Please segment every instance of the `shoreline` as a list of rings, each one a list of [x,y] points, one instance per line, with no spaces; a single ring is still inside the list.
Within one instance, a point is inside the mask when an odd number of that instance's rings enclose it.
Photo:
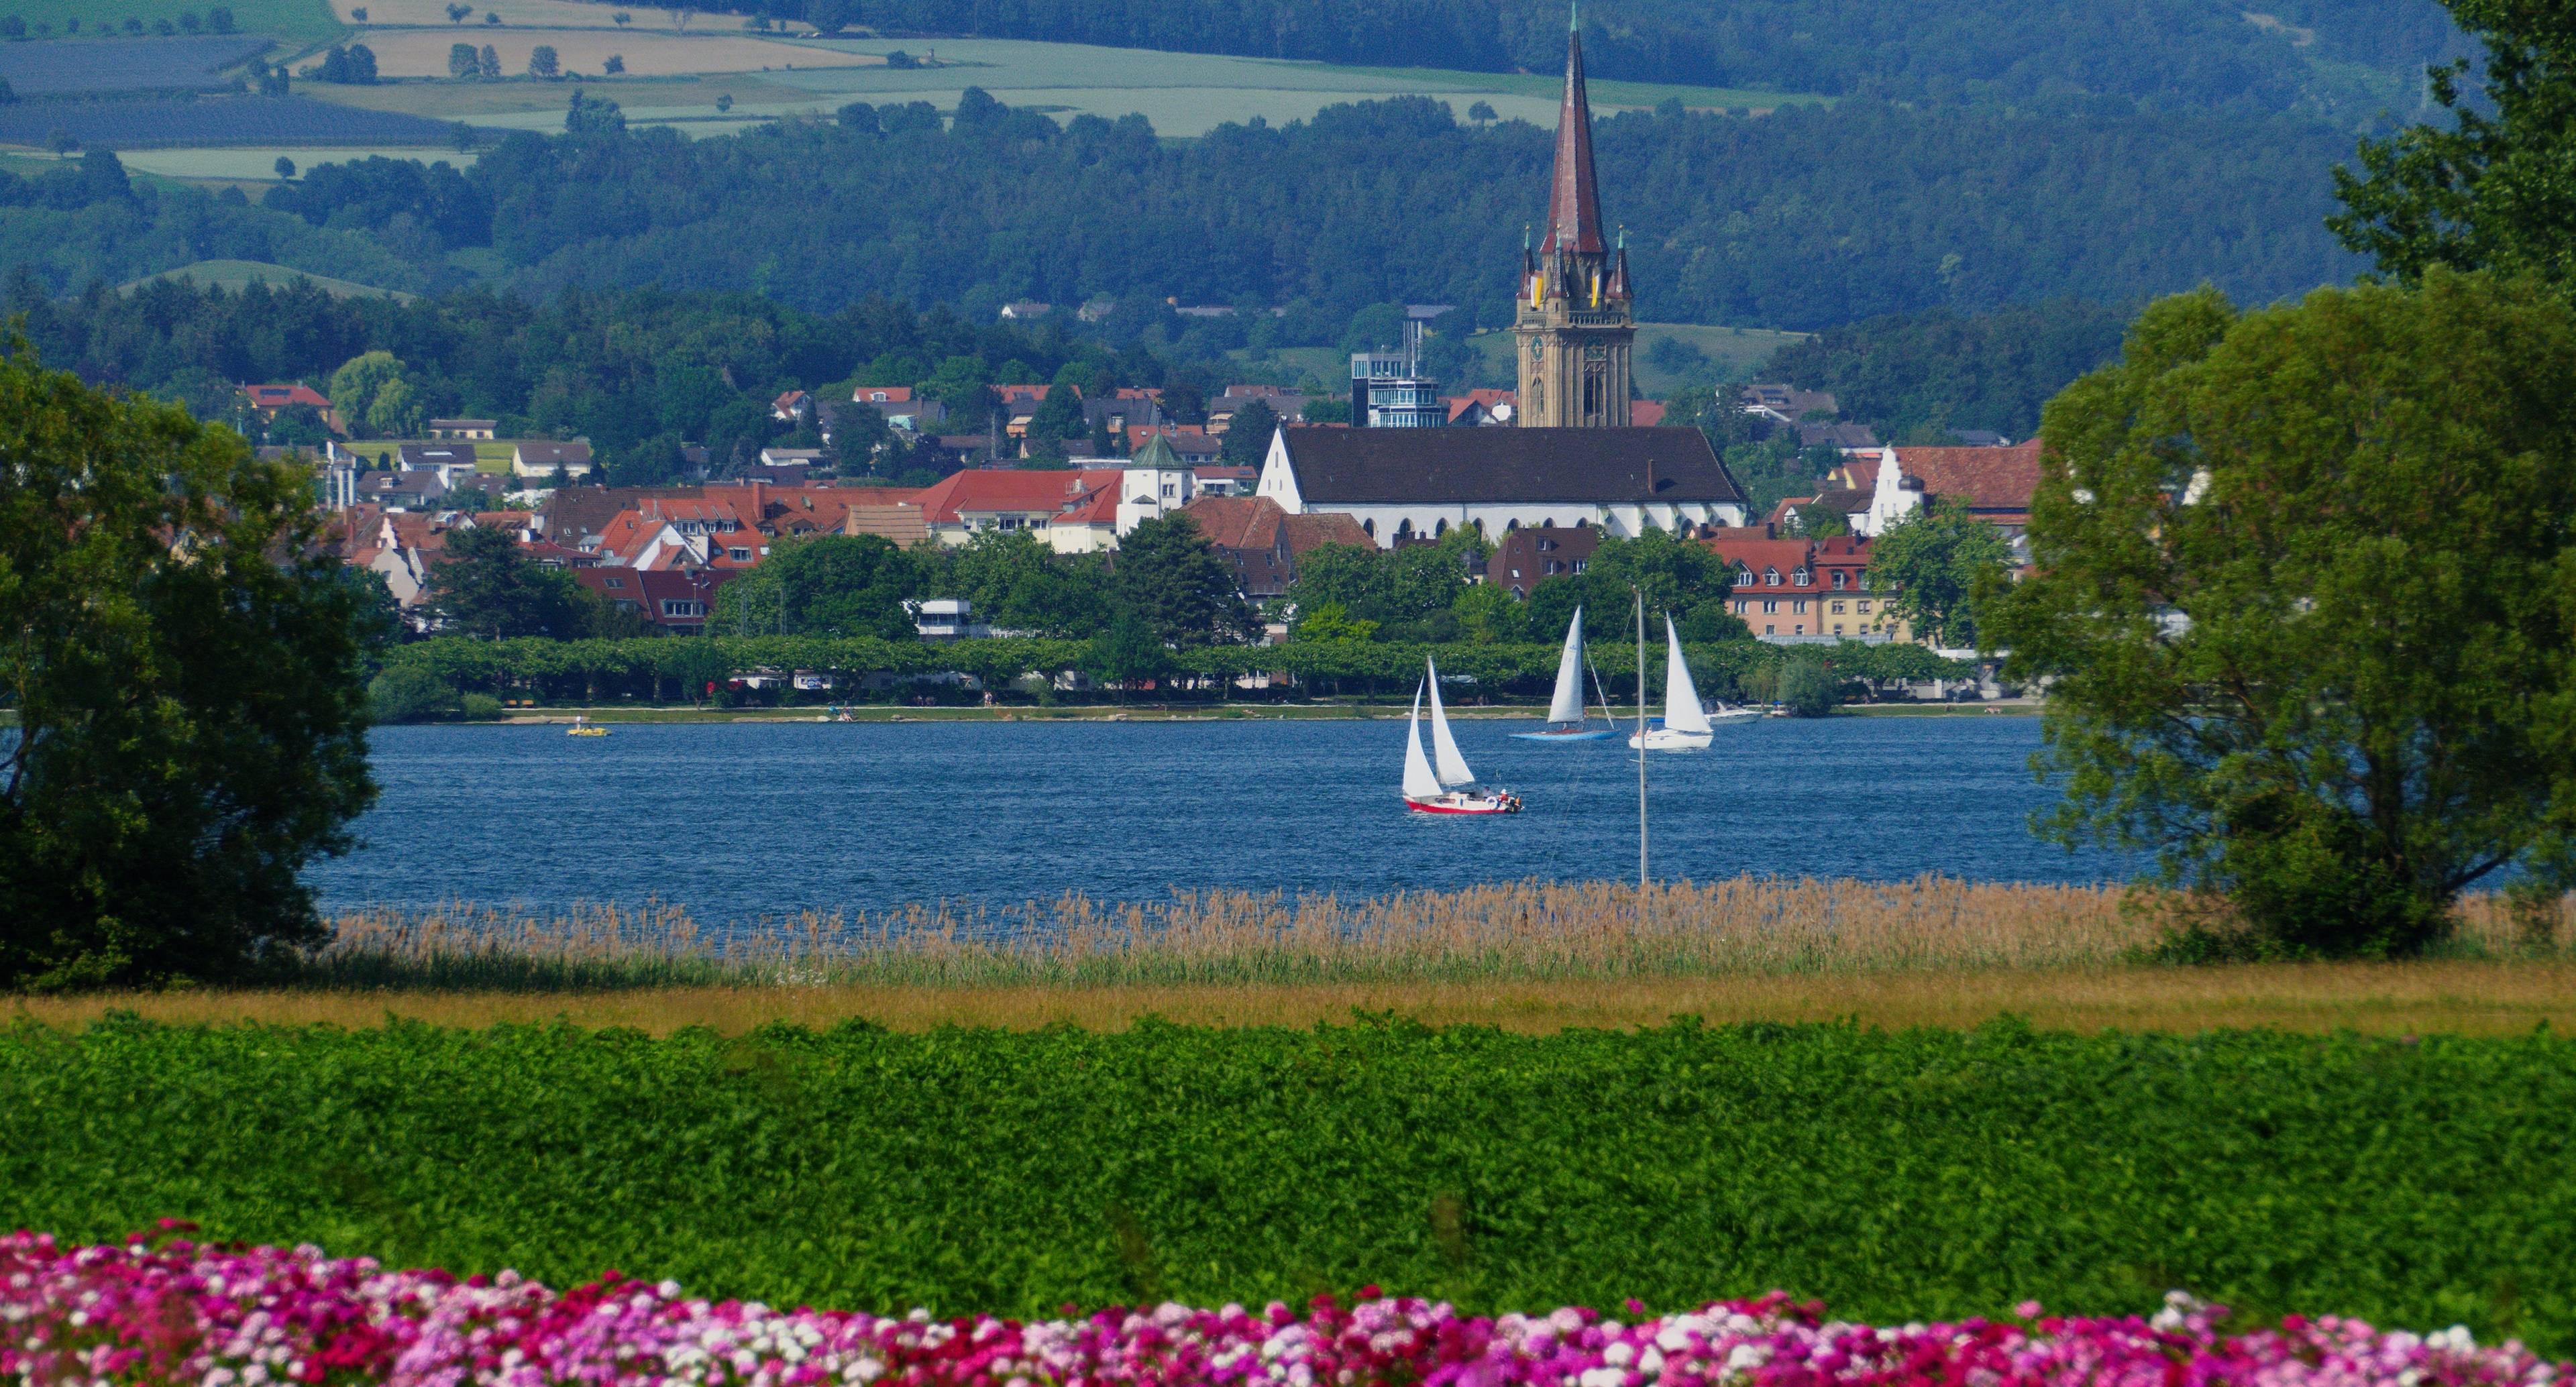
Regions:
[[[1054,707],[902,707],[858,704],[847,709],[851,723],[1010,722],[1153,722],[1350,721],[1404,721],[1409,705],[1322,704],[1318,705],[1221,704],[1215,705],[1089,705]],[[598,724],[767,723],[815,724],[837,721],[827,711],[809,706],[763,709],[568,705],[507,710],[497,721],[379,724],[452,727],[569,725],[577,716]],[[2036,716],[2043,708],[2036,700],[1999,700],[1981,703],[1869,704],[1838,707],[1830,717],[1911,717]],[[1538,721],[1542,710],[1536,706],[1447,708],[1451,721]],[[1622,721],[1634,721],[1634,708],[1617,710]]]

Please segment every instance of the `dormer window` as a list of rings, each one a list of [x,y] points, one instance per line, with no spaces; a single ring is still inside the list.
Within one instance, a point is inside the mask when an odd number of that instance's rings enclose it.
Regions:
[[[1835,591],[1845,590],[1848,585],[1848,572],[1838,569],[1832,572],[1832,586]]]
[[[1807,586],[1812,584],[1812,575],[1810,570],[1802,568],[1795,571],[1792,577],[1792,584],[1798,586]]]
[[[1779,586],[1782,581],[1781,573],[1775,568],[1767,567],[1764,571],[1764,586]]]

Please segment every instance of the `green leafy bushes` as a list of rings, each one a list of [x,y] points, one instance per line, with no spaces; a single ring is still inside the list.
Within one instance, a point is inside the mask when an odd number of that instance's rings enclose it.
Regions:
[[[1190,1029],[1148,1022],[1127,1033],[767,1029],[744,1037],[542,1028],[169,1028],[126,1021],[72,1035],[27,1024],[0,1034],[0,1224],[105,1240],[166,1215],[201,1220],[210,1238],[300,1242],[469,1273],[512,1267],[562,1285],[612,1266],[719,1296],[955,1314],[1162,1299],[1255,1304],[1374,1282],[1486,1309],[1642,1299],[1657,1309],[1780,1287],[1867,1319],[1999,1314],[2026,1296],[2065,1312],[2143,1312],[2180,1287],[2262,1314],[2294,1306],[2422,1327],[2458,1322],[2562,1352],[2576,1335],[2576,1048],[2559,1037],[2397,1040],[2239,1032],[2186,1037],[2035,1033],[2008,1021],[1966,1033],[1768,1025],[1522,1036],[1475,1028]]]

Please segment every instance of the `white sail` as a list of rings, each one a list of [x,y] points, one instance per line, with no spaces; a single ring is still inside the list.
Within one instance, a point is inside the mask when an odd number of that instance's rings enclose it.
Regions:
[[[1711,730],[1711,725],[1697,695],[1686,665],[1676,628],[1667,616],[1668,661],[1663,724],[1667,729],[1688,733],[1703,733]]]
[[[1475,778],[1458,747],[1447,721],[1439,695],[1436,665],[1427,661],[1433,741],[1439,783],[1452,787],[1472,784]]]
[[[1552,724],[1581,723],[1584,719],[1584,696],[1582,684],[1582,612],[1579,606],[1575,611],[1566,636],[1548,715],[1548,722]]]
[[[1419,687],[1409,722],[1408,739],[1403,779],[1403,796],[1409,800],[1431,800],[1441,795],[1442,787],[1424,753],[1420,724],[1422,697]]]

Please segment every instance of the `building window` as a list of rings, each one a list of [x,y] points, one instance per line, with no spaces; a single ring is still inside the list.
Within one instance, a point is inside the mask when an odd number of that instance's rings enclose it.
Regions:
[[[751,552],[748,548],[740,547],[733,547],[728,552],[731,559],[736,562],[749,562],[752,556]]]
[[[1840,601],[1836,601],[1831,604],[1831,610],[1833,614],[1843,614],[1846,609],[1846,603]]]
[[[703,604],[697,601],[680,599],[663,599],[660,604],[663,615],[667,617],[695,617],[703,615]]]
[[[1576,559],[1573,564],[1573,573],[1580,574],[1585,572],[1589,560],[1581,559]]]
[[[1776,634],[1776,627],[1767,623],[1764,630],[1764,635],[1769,635]]]
[[[604,577],[604,586],[609,589],[621,589],[625,586],[622,577],[611,575]]]
[[[1833,627],[1833,634],[1840,635],[1844,633],[1844,623],[1836,622]]]
[[[1871,610],[1871,603],[1869,599],[1859,599],[1856,604],[1856,611],[1860,614],[1869,614]]]
[[[1781,585],[1782,579],[1781,575],[1776,568],[1765,567],[1764,576],[1764,586],[1776,586]]]
[[[1777,599],[1765,599],[1762,604],[1762,610],[1765,615],[1777,615],[1778,605]]]
[[[1810,570],[1802,568],[1795,571],[1792,578],[1793,584],[1797,586],[1808,586],[1812,584],[1812,575]]]
[[[1734,604],[1734,610],[1736,614],[1741,615],[1746,613],[1750,607],[1747,601],[1739,599]]]
[[[1806,599],[1801,598],[1793,601],[1792,606],[1793,613],[1803,615],[1807,609]]]
[[[1832,585],[1835,590],[1844,590],[1847,586],[1848,575],[1846,571],[1837,569],[1832,573]]]

